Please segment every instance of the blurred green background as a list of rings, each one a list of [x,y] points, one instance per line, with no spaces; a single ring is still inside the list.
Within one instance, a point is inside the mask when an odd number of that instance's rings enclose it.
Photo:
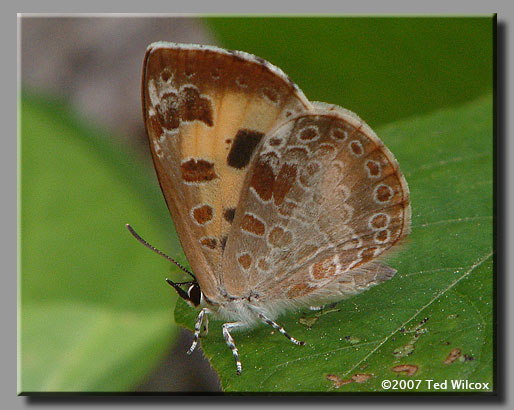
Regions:
[[[165,276],[181,277],[166,261],[146,250],[129,235],[123,224],[130,222],[146,239],[181,262],[186,263],[153,171],[142,125],[139,96],[142,59],[147,45],[158,40],[210,44],[251,52],[282,68],[300,87],[310,100],[336,103],[357,113],[374,128],[393,127],[398,121],[448,109],[482,98],[492,100],[493,72],[493,16],[456,18],[365,18],[361,17],[255,18],[25,18],[20,19],[22,91],[20,97],[20,163],[19,392],[72,391],[213,391],[220,389],[214,373],[198,354],[185,358],[189,337],[180,332],[173,320],[174,294],[164,281]],[[395,156],[416,158],[416,147],[396,147]],[[386,143],[395,143],[394,132]],[[459,118],[455,118],[455,127],[459,130]],[[490,143],[483,150],[490,152]]]

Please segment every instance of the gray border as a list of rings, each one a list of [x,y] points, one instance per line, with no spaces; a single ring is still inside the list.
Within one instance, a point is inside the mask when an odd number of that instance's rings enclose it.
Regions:
[[[505,216],[506,223],[501,219],[498,240],[499,250],[505,252],[506,256],[497,268],[504,268],[505,277],[501,282],[500,296],[514,294],[514,281],[507,279],[514,270],[511,236],[514,226],[506,211],[514,206],[513,190],[506,190],[508,177],[512,177],[514,165],[505,159],[514,157],[514,145],[509,139],[509,103],[513,90],[512,85],[505,76],[512,71],[512,55],[508,48],[512,35],[509,26],[513,19],[512,2],[491,0],[487,2],[453,2],[446,0],[433,0],[429,2],[395,1],[362,1],[338,5],[334,0],[300,4],[291,0],[280,2],[265,0],[246,5],[239,1],[222,1],[208,3],[204,0],[194,4],[190,1],[175,6],[168,1],[144,3],[145,11],[153,13],[173,10],[184,13],[248,13],[265,11],[269,13],[378,14],[487,14],[497,12],[500,26],[498,54],[500,63],[498,83],[500,91],[499,98],[499,131],[504,140],[497,145],[499,153],[497,161],[505,160],[504,166],[498,167],[498,206],[503,210],[498,216]],[[14,274],[17,264],[14,241],[9,239],[17,236],[17,223],[13,215],[17,214],[17,183],[11,170],[16,169],[16,157],[12,154],[16,149],[16,139],[4,137],[8,148],[2,151],[2,187],[5,187],[2,213],[4,230],[2,248],[2,261],[7,261],[7,267],[4,271],[8,286],[2,286],[2,323],[7,323],[6,330],[10,330],[1,338],[8,341],[2,350],[2,398],[7,408],[17,409],[32,405],[57,405],[64,407],[80,404],[84,406],[106,407],[110,404],[127,405],[142,407],[151,402],[165,405],[174,403],[199,405],[226,402],[211,398],[185,398],[175,397],[157,401],[144,398],[118,400],[110,397],[95,399],[38,400],[16,397],[16,348],[15,344],[16,322],[12,308],[16,303]],[[9,50],[8,55],[17,55],[17,47],[11,36],[16,32],[16,11],[41,12],[56,11],[77,13],[91,10],[109,12],[115,8],[103,1],[92,0],[77,7],[61,0],[41,3],[27,1],[2,8],[3,50]],[[349,404],[378,402],[382,408],[402,402],[409,404],[421,401],[417,397],[388,400],[384,397],[376,397],[374,401],[363,397],[354,398],[346,396],[327,400],[312,397],[307,399],[290,398],[291,405],[297,406],[301,404],[314,405],[321,401],[336,404]],[[512,339],[512,326],[500,331],[498,337],[506,337],[498,354],[500,363],[504,363],[504,371],[498,378],[509,378],[508,370],[514,368],[513,355],[508,352]],[[493,402],[479,398],[439,398],[421,400],[428,405],[468,406],[473,403],[480,405]],[[12,79],[4,75],[7,92],[2,93],[5,111],[10,113],[3,118],[16,119],[16,107],[12,100],[15,92]],[[502,308],[506,308],[509,313],[513,313],[513,302],[506,298],[505,303],[498,303],[499,317],[507,327],[506,315],[500,315]],[[123,3],[125,12],[141,12],[142,2]],[[12,120],[4,122],[9,125],[5,136],[14,135],[17,125]],[[507,390],[496,404],[507,405],[512,396]],[[262,398],[253,402],[260,406],[269,400]],[[498,380],[506,390],[509,385],[507,380]],[[4,71],[11,72],[10,65],[6,63]],[[237,403],[243,402],[236,398]]]

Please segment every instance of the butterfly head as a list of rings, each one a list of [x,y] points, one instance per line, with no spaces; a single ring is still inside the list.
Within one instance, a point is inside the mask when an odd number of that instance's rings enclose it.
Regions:
[[[179,296],[188,304],[193,307],[197,307],[201,305],[203,301],[204,297],[199,285],[197,281],[176,283],[166,278],[167,283],[174,288]],[[189,285],[187,292],[181,287],[183,285]]]

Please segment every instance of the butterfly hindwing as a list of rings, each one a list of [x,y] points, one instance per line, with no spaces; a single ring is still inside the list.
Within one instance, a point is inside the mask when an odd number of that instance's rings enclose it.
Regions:
[[[212,47],[179,45],[170,43],[153,43],[148,49],[145,58],[142,85],[143,112],[153,160],[162,190],[187,257],[205,295],[214,300],[219,293],[222,258],[232,222],[235,216],[244,180],[253,154],[266,134],[280,123],[312,107],[301,91],[277,68],[261,59],[242,52],[232,52]]]
[[[239,296],[250,291],[262,301],[274,302],[307,299],[315,295],[330,299],[337,299],[362,291],[364,281],[370,286],[391,277],[391,268],[379,264],[369,265],[406,235],[410,224],[410,209],[408,187],[394,157],[368,126],[354,114],[334,106],[315,104],[315,112],[301,114],[285,122],[266,137],[248,173],[225,255],[223,269],[232,273],[224,278],[228,295]]]

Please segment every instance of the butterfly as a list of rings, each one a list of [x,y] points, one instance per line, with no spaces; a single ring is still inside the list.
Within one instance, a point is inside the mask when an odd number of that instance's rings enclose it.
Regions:
[[[179,266],[191,275],[192,281],[179,283],[166,279],[189,304],[200,307],[190,354],[197,345],[202,324],[211,313],[227,321],[222,327],[223,336],[235,359],[237,375],[242,372],[242,364],[231,332],[263,323],[271,326],[297,345],[305,344],[288,334],[275,320],[284,311],[337,301],[359,293],[392,277],[397,272],[377,259],[405,237],[409,232],[411,213],[408,185],[393,155],[366,123],[350,111],[334,105],[309,101],[295,83],[278,68],[263,59],[241,51],[224,50],[218,47],[157,42],[150,45],[145,54],[142,81],[142,101],[144,120],[156,173],[180,240],[193,272]],[[133,234],[150,248],[155,249],[129,228]]]

